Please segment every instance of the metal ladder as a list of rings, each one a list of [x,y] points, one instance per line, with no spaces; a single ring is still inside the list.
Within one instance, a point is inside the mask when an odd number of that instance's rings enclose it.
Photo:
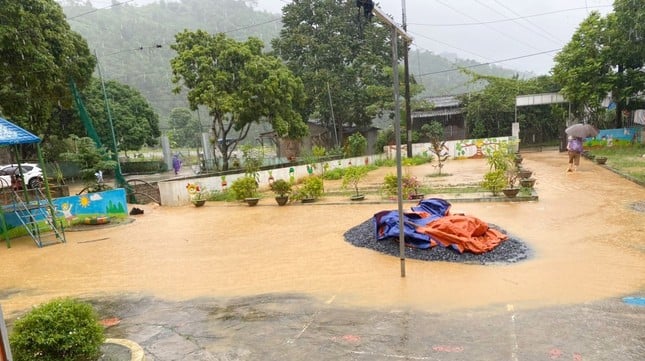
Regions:
[[[58,243],[66,243],[63,224],[56,215],[57,212],[52,202],[44,194],[41,188],[34,188],[33,193],[35,196],[33,200],[23,200],[20,196],[19,191],[12,191],[13,203],[13,211],[28,234],[34,241],[38,247],[41,247]]]

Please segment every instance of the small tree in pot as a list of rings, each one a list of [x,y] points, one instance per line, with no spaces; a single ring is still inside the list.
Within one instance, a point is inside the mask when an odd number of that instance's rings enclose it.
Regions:
[[[278,179],[271,183],[270,186],[271,190],[275,193],[276,197],[275,198],[277,203],[281,206],[285,205],[288,201],[292,190],[292,184],[287,181],[282,179]]]
[[[252,206],[257,204],[259,199],[258,188],[258,184],[254,176],[248,175],[237,179],[231,184],[231,189],[234,193],[237,200],[244,200],[248,205]]]
[[[355,193],[351,198],[353,200],[360,200],[364,199],[364,195],[359,193],[358,185],[367,175],[369,169],[365,166],[350,166],[344,170],[342,182],[342,188],[354,187]]]
[[[322,177],[315,175],[310,175],[305,177],[301,185],[293,195],[294,199],[298,199],[305,203],[308,202],[312,202],[323,195],[324,191]]]

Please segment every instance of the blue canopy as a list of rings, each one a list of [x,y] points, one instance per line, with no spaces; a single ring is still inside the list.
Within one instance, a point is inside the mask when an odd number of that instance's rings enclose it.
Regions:
[[[23,144],[35,143],[39,143],[41,139],[35,135],[20,127],[1,117],[0,118],[0,146]]]

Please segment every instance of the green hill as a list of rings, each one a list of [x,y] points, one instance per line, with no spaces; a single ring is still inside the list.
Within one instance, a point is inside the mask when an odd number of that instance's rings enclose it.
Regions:
[[[97,55],[104,79],[113,79],[138,89],[160,114],[162,130],[167,123],[166,119],[171,109],[188,105],[183,94],[172,94],[170,60],[175,54],[170,48],[175,34],[185,29],[202,29],[210,33],[224,32],[235,39],[243,40],[251,36],[259,37],[269,48],[271,39],[279,35],[281,26],[280,15],[254,10],[243,1],[231,0],[184,0],[180,2],[161,2],[140,6],[134,6],[127,3],[100,9],[94,8],[86,1],[64,1],[63,8],[71,27],[85,38],[93,52]],[[469,67],[478,64],[472,61],[457,59],[450,60],[429,52],[410,51],[410,73],[427,88],[422,96],[431,96],[463,93],[473,89],[473,85],[468,85],[468,77],[456,71],[445,71],[456,65]],[[472,69],[478,72],[503,76],[512,76],[518,72],[492,66],[483,66]]]

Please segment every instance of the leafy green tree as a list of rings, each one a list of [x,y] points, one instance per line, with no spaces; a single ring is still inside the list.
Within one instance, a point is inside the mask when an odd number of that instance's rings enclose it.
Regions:
[[[642,95],[645,90],[645,0],[614,0],[614,13],[609,13],[607,17],[609,32],[609,36],[604,38],[608,41],[604,50],[610,53],[607,57],[612,67],[612,72],[608,74],[611,82],[612,99],[617,103],[615,127],[623,127],[623,110],[633,110],[645,107]]]
[[[515,78],[510,79],[487,76],[469,72],[474,79],[471,81],[487,84],[482,90],[464,95],[460,97],[469,127],[469,136],[475,138],[481,138],[510,135],[512,131],[512,124],[515,120],[515,100],[518,95],[532,94],[553,91],[553,85],[548,79],[542,78],[523,80]],[[559,126],[563,121],[562,115],[558,108],[550,108],[546,107],[539,110],[521,111],[525,112],[523,117],[518,117],[520,124],[520,136],[526,137],[538,134],[546,139],[558,138]]]
[[[171,131],[171,140],[179,146],[186,147],[195,147],[200,145],[200,136],[202,132],[202,125],[198,119],[194,117],[189,108],[175,108],[171,110],[169,124]]]
[[[287,64],[290,69],[303,80],[309,103],[307,114],[320,119],[321,123],[329,127],[355,124],[360,127],[370,125],[371,121],[384,106],[392,100],[390,31],[375,20],[368,22],[352,1],[328,0],[303,0],[290,3],[283,7],[283,26],[279,38],[272,41],[273,49]],[[339,138],[342,143],[342,131]]]
[[[144,145],[152,146],[157,144],[160,133],[158,116],[144,97],[136,90],[127,85],[114,81],[106,81],[105,90],[109,104],[116,139],[119,151],[124,151],[127,156],[127,151],[140,149]],[[112,134],[101,83],[98,79],[94,78],[89,86],[83,94],[85,105],[103,145],[112,145]]]
[[[431,147],[430,148],[431,152],[436,155],[437,159],[437,165],[434,167],[438,168],[438,174],[442,174],[441,173],[444,163],[448,158],[448,149],[446,145],[444,130],[442,124],[436,121],[432,121],[432,122],[428,124],[424,124],[421,129],[422,133],[429,139]]]
[[[63,126],[52,114],[62,109],[71,107],[72,101],[69,86],[70,79],[74,79],[77,85],[82,88],[89,82],[96,63],[85,40],[77,33],[71,30],[60,5],[53,0],[0,0],[1,15],[0,36],[0,100],[0,114],[9,118],[17,124],[45,137],[53,134],[64,135]]]
[[[556,64],[552,70],[554,79],[562,85],[561,93],[572,103],[574,113],[579,119],[586,113],[596,114],[600,109],[600,104],[611,89],[611,85],[606,80],[606,76],[610,71],[610,66],[605,58],[606,54],[602,50],[604,42],[602,38],[607,31],[607,23],[598,12],[592,12],[580,25],[571,40],[555,58]]]
[[[603,17],[597,12],[592,12],[578,27],[571,40],[555,58],[556,63],[552,71],[555,80],[562,85],[562,92],[575,106],[575,110],[579,116],[591,114],[595,123],[603,114],[601,103],[609,93],[616,104],[614,127],[622,127],[623,110],[640,108],[644,103],[638,98],[645,88],[645,0],[614,0],[614,12]]]
[[[183,87],[187,89],[187,97],[193,111],[201,105],[207,108],[212,119],[212,130],[217,140],[215,144],[222,156],[223,169],[228,170],[228,161],[236,147],[247,136],[250,126],[254,123],[268,122],[279,136],[299,138],[306,134],[308,130],[301,114],[305,101],[303,84],[279,59],[262,53],[263,43],[256,38],[250,38],[245,42],[238,42],[222,34],[212,35],[200,30],[193,32],[186,30],[176,35],[176,43],[172,47],[178,55],[170,61],[173,72],[174,91],[180,93]]]
[[[347,138],[347,143],[346,147],[347,147],[346,155],[350,157],[354,157],[363,155],[366,151],[367,147],[367,139],[360,133],[356,132]]]
[[[116,166],[116,162],[111,160],[108,152],[105,147],[97,148],[95,143],[91,138],[87,137],[77,138],[79,137],[72,137],[74,141],[75,147],[73,151],[68,152],[61,154],[61,158],[73,162],[79,166],[81,178],[86,186],[92,186],[96,184],[97,180],[95,175],[99,170],[104,172],[107,170],[113,170]]]

